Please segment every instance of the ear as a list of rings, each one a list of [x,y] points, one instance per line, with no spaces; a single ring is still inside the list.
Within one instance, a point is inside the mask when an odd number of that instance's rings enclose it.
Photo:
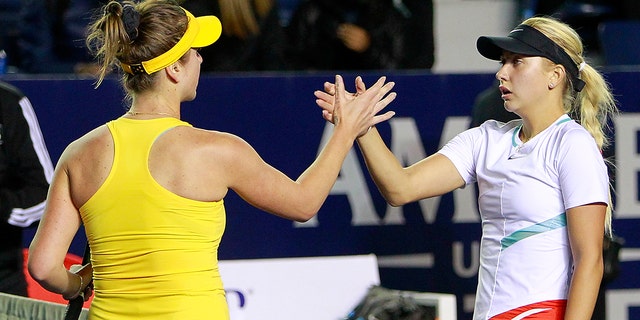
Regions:
[[[552,89],[558,86],[564,80],[566,76],[566,72],[564,66],[563,66],[559,64],[555,64],[550,71],[549,75],[549,79],[548,88]]]
[[[182,72],[182,66],[180,63],[176,62],[164,68],[164,70],[167,76],[172,82],[177,83],[180,81],[180,77]]]

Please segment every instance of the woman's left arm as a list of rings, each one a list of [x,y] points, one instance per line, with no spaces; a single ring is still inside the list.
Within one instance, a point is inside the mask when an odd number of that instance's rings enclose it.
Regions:
[[[603,243],[605,214],[607,205],[603,203],[593,203],[572,208],[567,210],[567,226],[574,266],[568,297],[565,315],[565,320],[591,319],[603,274],[602,247]]]
[[[69,299],[74,298],[91,280],[91,268],[85,268],[76,274],[66,269],[64,261],[70,245],[81,223],[80,215],[71,198],[70,193],[69,178],[64,161],[65,156],[63,152],[60,164],[55,170],[53,180],[50,187],[44,214],[29,248],[28,263],[28,269],[31,276],[46,289],[52,292],[62,294],[64,298]],[[82,281],[78,276],[82,276]]]

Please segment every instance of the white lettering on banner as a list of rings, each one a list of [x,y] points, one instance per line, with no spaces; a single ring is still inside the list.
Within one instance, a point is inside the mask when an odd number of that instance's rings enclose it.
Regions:
[[[464,243],[456,241],[452,245],[452,263],[455,274],[461,278],[471,278],[477,275],[479,268],[479,264],[480,246],[479,241],[472,241],[471,246],[469,250],[470,254],[470,259],[469,257],[470,265],[467,267],[465,267],[465,256]]]
[[[615,128],[616,180],[616,218],[640,218],[640,194],[638,178],[640,174],[640,154],[638,151],[638,138],[640,130],[640,113],[630,113],[628,114],[621,114],[614,118]]]
[[[640,289],[624,289],[620,290],[606,290],[606,319],[625,320],[629,320],[629,307],[640,307]]]
[[[352,213],[351,225],[356,226],[381,225],[403,225],[405,221],[402,207],[393,207],[388,204],[383,219],[377,215],[365,177],[364,173],[366,169],[361,166],[355,151],[351,150],[348,154],[341,169],[341,172],[329,195],[347,195]],[[391,129],[391,138],[390,149],[404,167],[424,159],[427,155],[414,118],[394,118],[389,121]],[[475,195],[473,187],[454,190],[454,208],[453,221],[459,223],[480,222],[474,199]],[[447,117],[439,144],[439,148],[459,133],[467,129],[470,121],[469,117]],[[440,196],[418,201],[426,224],[434,223],[440,201]],[[319,150],[325,146],[333,130],[333,124],[326,123]],[[315,217],[304,223],[293,222],[295,227],[318,227],[318,219]]]

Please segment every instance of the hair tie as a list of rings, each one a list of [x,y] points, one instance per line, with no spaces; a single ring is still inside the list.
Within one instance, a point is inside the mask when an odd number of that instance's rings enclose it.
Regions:
[[[135,41],[138,36],[138,28],[140,20],[140,15],[131,4],[127,4],[123,6],[122,19],[124,26],[126,32],[131,42]]]
[[[578,72],[581,72],[587,64],[586,61],[584,61],[580,63],[578,67]]]

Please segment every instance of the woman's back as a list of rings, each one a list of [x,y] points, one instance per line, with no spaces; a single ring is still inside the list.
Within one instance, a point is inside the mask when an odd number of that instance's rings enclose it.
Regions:
[[[101,165],[100,169],[111,168],[102,184],[86,203],[79,208],[91,248],[95,287],[95,297],[90,310],[94,318],[134,318],[173,315],[179,319],[208,316],[215,310],[220,312],[215,318],[227,316],[223,287],[217,267],[217,250],[225,227],[225,213],[222,201],[205,202],[186,198],[171,191],[160,184],[152,174],[151,164],[161,162],[158,166],[169,166],[168,161],[160,161],[155,145],[168,142],[176,129],[194,130],[185,123],[173,118],[162,118],[150,120],[137,120],[121,118],[108,124],[112,140],[111,166]],[[88,150],[106,145],[86,144]],[[176,181],[176,185],[190,185],[185,181]],[[102,156],[102,162],[109,163],[108,155]],[[75,180],[72,173],[71,181],[72,186]],[[173,167],[182,167],[179,162]]]

